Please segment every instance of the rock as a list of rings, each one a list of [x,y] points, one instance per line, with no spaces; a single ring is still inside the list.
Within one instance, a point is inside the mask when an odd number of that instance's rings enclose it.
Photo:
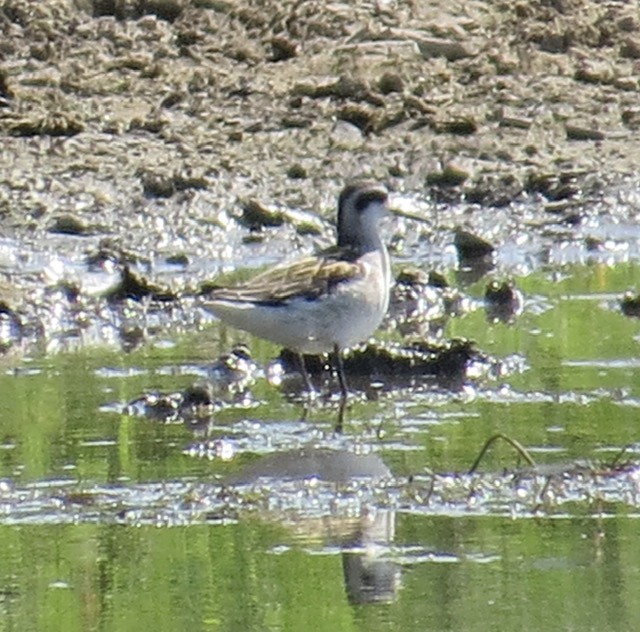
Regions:
[[[185,6],[185,0],[140,0],[139,4],[141,12],[144,14],[152,14],[163,20],[170,22],[174,22],[183,13]]]
[[[14,97],[14,93],[9,84],[7,71],[0,67],[0,98],[5,99],[10,99]]]
[[[446,133],[466,136],[473,134],[478,131],[478,122],[471,116],[461,116],[450,119],[435,122],[435,128],[438,133]]]
[[[179,103],[183,101],[186,95],[181,91],[175,90],[170,92],[161,100],[160,105],[161,108],[167,109],[171,108]]]
[[[74,215],[68,214],[64,214],[55,218],[53,224],[49,227],[49,232],[70,235],[80,236],[89,234],[91,232],[89,226],[79,218]]]
[[[404,266],[397,275],[396,282],[392,287],[391,291],[389,308],[385,323],[396,327],[403,336],[416,336],[433,338],[439,335],[448,317],[444,296],[446,288],[437,288],[430,283],[430,275],[422,270]]]
[[[380,78],[378,82],[378,87],[383,94],[400,93],[404,91],[404,81],[400,74],[392,72],[385,72]]]
[[[333,147],[337,149],[348,150],[356,150],[364,144],[364,136],[361,129],[355,125],[344,120],[338,120],[334,126],[331,133],[331,142]]]
[[[292,92],[294,96],[305,96],[317,99],[320,98],[332,97],[338,99],[347,99],[357,102],[364,102],[376,106],[384,106],[384,100],[378,95],[373,92],[370,86],[366,81],[342,75],[337,78],[333,78],[326,80],[312,80],[299,83],[295,85]]]
[[[278,62],[294,58],[297,54],[297,44],[293,41],[285,37],[279,36],[271,39],[270,42],[272,49],[271,61]]]
[[[93,17],[110,16],[114,16],[117,20],[138,19],[145,15],[154,15],[158,18],[170,22],[174,22],[183,13],[185,6],[185,0],[92,0]]]
[[[630,293],[626,293],[620,302],[620,308],[622,313],[626,316],[636,318],[640,318],[640,295],[635,295],[629,292]]]
[[[565,33],[549,30],[542,35],[539,40],[539,46],[541,51],[557,54],[566,52],[569,48],[571,44],[571,38]]]
[[[628,37],[623,40],[620,49],[620,55],[625,58],[636,59],[640,59],[640,39],[636,37]]]
[[[632,32],[637,31],[640,27],[637,13],[630,13],[630,14],[621,16],[617,21],[617,25],[620,30],[626,32]]]
[[[144,196],[149,197],[168,198],[172,196],[177,192],[191,189],[202,190],[208,188],[209,182],[207,178],[201,175],[193,174],[188,170],[171,174],[161,172],[157,172],[142,170],[139,174],[141,180]]]
[[[287,170],[287,176],[292,179],[306,179],[308,176],[308,171],[304,166],[299,163],[292,164]]]
[[[376,125],[377,115],[373,109],[363,104],[349,103],[339,109],[336,114],[337,118],[341,120],[349,123],[360,129],[365,134],[370,132],[375,129]]]
[[[566,124],[565,128],[567,139],[572,140],[585,141],[587,140],[600,141],[605,139],[605,134],[599,130],[572,124]]]
[[[458,253],[459,259],[473,259],[491,255],[495,249],[493,245],[487,241],[468,231],[459,228],[455,230],[454,245]]]
[[[426,183],[431,186],[435,185],[445,187],[453,187],[458,186],[465,182],[470,176],[469,172],[453,163],[448,163],[442,170],[434,172],[428,173],[426,177]]]
[[[526,130],[530,128],[533,122],[531,118],[527,117],[503,115],[500,119],[500,125],[504,127],[510,127],[518,129],[522,129]]]
[[[480,176],[464,188],[464,196],[468,203],[477,204],[487,207],[504,207],[516,200],[523,192],[523,182],[512,173],[496,174],[490,174],[482,173]]]
[[[574,77],[577,81],[581,81],[586,83],[601,84],[607,84],[612,82],[615,77],[614,73],[611,67],[608,63],[596,62],[589,60],[583,60],[575,71]]]
[[[428,59],[432,57],[444,57],[449,61],[454,61],[474,56],[477,54],[463,43],[451,40],[428,38],[423,38],[416,41],[420,51],[424,58]]]
[[[470,45],[456,40],[443,38],[435,38],[427,36],[424,31],[404,28],[391,28],[389,31],[392,37],[405,41],[408,40],[415,42],[423,58],[428,59],[435,57],[443,57],[450,61],[455,61],[466,58],[475,56],[477,53]]]
[[[176,191],[195,190],[206,190],[209,186],[209,180],[204,175],[192,173],[188,170],[173,174],[173,183]]]
[[[141,180],[144,194],[147,197],[168,198],[172,196],[176,191],[175,185],[172,177],[170,175],[148,172],[144,172],[141,176]]]
[[[525,188],[529,192],[535,192],[543,194],[548,201],[557,202],[572,198],[578,194],[580,190],[575,181],[574,175],[570,173],[560,173],[534,172],[529,175]]]
[[[523,306],[523,297],[521,292],[517,289],[512,281],[505,281],[501,283],[497,281],[493,281],[486,287],[484,299],[487,318],[488,322],[503,322],[508,324],[513,322],[522,312]]]
[[[146,279],[131,270],[129,266],[125,265],[122,269],[121,273],[121,277],[117,285],[103,294],[109,303],[116,303],[124,301],[128,299],[138,301],[148,297],[155,300],[164,302],[177,300],[178,296],[177,293],[167,288],[161,287],[150,282]]]
[[[284,215],[281,209],[273,209],[254,199],[249,199],[240,202],[241,212],[239,219],[240,223],[251,230],[257,230],[266,227],[274,227],[281,226],[285,221]]]
[[[190,261],[189,256],[185,253],[180,253],[178,254],[170,255],[165,258],[165,262],[169,265],[173,265],[177,266],[186,267],[189,265]]]
[[[59,112],[54,112],[45,116],[23,119],[11,125],[10,129],[10,133],[17,136],[74,136],[84,130],[84,125],[76,115]]]
[[[256,199],[249,199],[240,202],[241,210],[241,215],[237,217],[238,221],[247,228],[253,231],[258,231],[264,228],[277,227],[286,223],[294,227],[299,234],[307,234],[317,235],[321,233],[323,228],[323,223],[315,214],[296,209],[268,207]]]
[[[640,108],[633,108],[621,111],[621,117],[623,124],[627,127],[632,130],[636,130],[640,129]]]

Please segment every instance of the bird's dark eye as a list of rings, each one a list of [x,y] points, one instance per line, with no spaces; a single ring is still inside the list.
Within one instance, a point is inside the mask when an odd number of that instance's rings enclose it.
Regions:
[[[383,204],[387,201],[387,195],[384,191],[373,189],[374,190],[365,191],[359,194],[354,204],[355,208],[358,212],[364,211],[371,203],[376,202]]]

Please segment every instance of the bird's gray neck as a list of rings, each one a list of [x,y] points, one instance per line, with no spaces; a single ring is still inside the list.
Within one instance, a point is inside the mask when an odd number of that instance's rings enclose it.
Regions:
[[[376,227],[366,227],[359,226],[357,230],[350,230],[349,227],[342,226],[338,234],[338,246],[342,248],[348,248],[362,254],[383,248],[383,243]]]

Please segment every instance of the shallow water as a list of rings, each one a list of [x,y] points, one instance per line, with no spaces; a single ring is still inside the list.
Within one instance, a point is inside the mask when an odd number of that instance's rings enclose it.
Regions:
[[[8,630],[236,629],[241,630],[484,630],[488,629],[627,630],[640,619],[640,546],[636,537],[640,486],[637,427],[640,404],[640,320],[623,316],[618,305],[624,291],[637,289],[640,272],[637,227],[600,218],[563,237],[543,238],[539,233],[502,241],[492,278],[511,277],[524,296],[523,312],[512,323],[488,322],[482,298],[488,277],[473,282],[456,270],[450,235],[425,241],[422,226],[406,221],[396,259],[426,267],[438,264],[464,291],[467,312],[447,322],[444,336],[473,338],[481,351],[500,361],[492,371],[471,374],[455,392],[424,379],[353,396],[342,435],[334,432],[338,403],[321,399],[309,407],[285,396],[260,373],[241,390],[220,391],[210,419],[186,422],[178,417],[161,421],[146,414],[140,395],[174,393],[205,377],[212,358],[229,351],[237,340],[246,340],[258,365],[265,368],[279,351],[267,343],[245,337],[185,308],[168,324],[166,314],[123,312],[79,337],[72,333],[7,358],[0,381],[0,619]],[[378,459],[392,471],[380,479],[276,481],[257,478],[261,467],[271,475],[279,465],[257,466],[258,458],[293,452],[295,462],[304,446]],[[515,470],[524,463],[506,443],[493,444],[476,472],[467,473],[486,440],[499,432],[520,442],[546,471]],[[50,268],[60,275],[81,273],[72,259],[34,251],[24,274]],[[125,317],[144,320],[146,340],[125,354],[113,343]],[[255,483],[235,488],[225,483],[253,466]],[[266,259],[263,244],[250,262],[257,265]],[[100,285],[102,274],[81,276],[87,283]],[[379,336],[398,340],[398,332],[386,331]],[[165,275],[190,273],[166,268]],[[2,250],[11,259],[11,244]]]

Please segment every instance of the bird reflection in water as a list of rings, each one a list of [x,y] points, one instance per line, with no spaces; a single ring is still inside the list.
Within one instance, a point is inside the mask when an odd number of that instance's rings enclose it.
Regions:
[[[340,546],[346,595],[351,604],[388,603],[395,600],[400,584],[400,565],[389,557],[395,534],[395,511],[374,506],[362,509],[359,516],[326,516],[322,518],[301,513],[295,520],[291,520],[291,514],[287,514],[287,525],[300,541],[321,539],[323,546]],[[336,450],[325,448],[305,448],[281,453],[275,453],[262,458],[225,480],[225,486],[250,486],[260,483],[268,484],[273,493],[278,493],[278,485],[314,480],[341,485],[357,480],[378,481],[392,477],[391,472],[377,454],[358,454],[344,449]]]

